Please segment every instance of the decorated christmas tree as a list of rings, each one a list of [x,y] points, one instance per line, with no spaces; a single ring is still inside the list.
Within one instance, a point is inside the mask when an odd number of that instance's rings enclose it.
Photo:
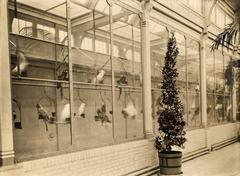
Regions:
[[[173,33],[168,41],[167,50],[165,58],[165,64],[162,71],[163,78],[163,82],[161,88],[162,90],[161,101],[159,102],[162,110],[159,114],[158,120],[159,126],[159,134],[156,138],[155,145],[158,151],[163,151],[170,152],[173,146],[177,146],[183,148],[183,145],[186,140],[185,135],[186,132],[184,130],[185,122],[183,118],[183,106],[179,98],[179,90],[176,83],[178,75],[176,66],[177,58],[179,52],[176,43],[176,39]]]

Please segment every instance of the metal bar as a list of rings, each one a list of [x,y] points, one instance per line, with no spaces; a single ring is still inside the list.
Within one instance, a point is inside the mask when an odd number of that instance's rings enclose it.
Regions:
[[[22,35],[18,34],[17,34],[10,32],[10,35],[14,35],[13,36],[25,38],[38,41],[47,43],[51,44],[55,44],[61,46],[65,46],[66,47],[68,46],[60,43],[54,42],[53,42],[41,39],[27,36]]]
[[[67,31],[67,35],[68,57],[68,62],[69,80],[69,87],[70,109],[70,126],[71,142],[71,146],[73,143],[73,120],[74,114],[73,109],[74,105],[73,96],[73,78],[72,67],[71,50],[71,27],[70,10],[70,0],[66,0],[66,13]]]
[[[187,113],[186,111],[187,123],[186,123],[188,127],[189,125],[189,112],[188,114],[189,110],[188,103],[189,102],[188,93],[188,66],[187,57],[188,59],[187,54],[187,39],[185,35],[184,38],[185,42],[184,40],[185,50],[185,59],[184,57],[185,61],[186,69],[186,75],[185,73],[186,79],[186,107]]]
[[[115,87],[114,72],[114,68],[113,70],[114,65],[113,50],[113,34],[112,25],[113,21],[112,12],[112,8],[113,4],[111,2],[109,5],[109,22],[110,38],[110,59],[111,65],[112,81],[112,112],[113,110],[112,117],[112,129],[113,141],[115,137],[115,121],[114,119],[116,114],[115,99]]]
[[[225,109],[226,107],[225,107],[225,95],[226,93],[225,93],[225,88],[223,93],[223,106],[222,107],[223,107],[223,111],[222,112],[223,112],[223,122],[225,118],[225,115],[227,115],[225,114]],[[226,63],[224,62],[224,52],[222,52],[222,56],[223,58],[222,61],[223,61],[223,73],[224,73],[224,64]],[[222,86],[224,86],[223,84]],[[226,119],[227,119],[227,116]],[[224,88],[224,87],[223,87]]]
[[[33,81],[44,82],[59,83],[68,83],[68,81],[56,80],[48,79],[34,78],[24,77],[20,77],[12,76],[12,79],[20,80]]]
[[[214,94],[214,110],[213,108],[214,112],[214,122],[215,124],[216,116],[216,109],[215,111],[216,103],[216,63],[215,58],[216,60],[215,55],[215,49],[213,52],[214,66],[214,73],[213,71],[214,77],[214,91],[215,89]]]
[[[56,87],[56,85],[50,85],[42,84],[38,84],[34,83],[36,84],[32,83],[26,83],[16,82],[12,82],[12,85],[17,85],[28,86],[32,86],[45,87]]]
[[[54,76],[56,76],[53,78],[57,79],[57,69],[56,69],[58,64],[57,63],[57,59],[58,61],[57,56],[58,56],[57,51],[57,47],[58,46],[54,45],[54,50],[55,54],[54,52],[55,56],[54,54],[55,58],[54,72]],[[56,143],[57,147],[57,151],[61,150],[60,149],[59,142],[59,127],[57,123],[56,124],[56,134],[57,142],[56,140],[57,145]],[[58,121],[58,99],[56,98],[55,105],[55,109],[56,115],[55,113],[56,117],[56,121]],[[55,88],[54,93],[55,93],[55,97],[58,97],[57,96],[57,88]],[[58,34],[58,30],[56,33],[55,31],[55,38],[57,38]],[[55,27],[56,29],[56,24]]]
[[[96,86],[106,87],[110,87],[113,85],[109,84],[98,84],[83,82],[72,82],[75,84],[84,85],[88,85],[95,86],[98,87]]]
[[[132,35],[131,34],[132,39],[131,37],[132,43],[132,74],[134,75],[133,80],[133,85],[135,85],[135,77],[136,79],[134,72],[135,72],[134,65],[135,60],[134,55],[134,34],[133,25],[130,27],[132,27],[132,31],[131,29]]]
[[[67,2],[62,2],[64,3],[61,3],[57,5],[45,10],[45,12],[47,12],[56,8],[60,6],[61,6]]]

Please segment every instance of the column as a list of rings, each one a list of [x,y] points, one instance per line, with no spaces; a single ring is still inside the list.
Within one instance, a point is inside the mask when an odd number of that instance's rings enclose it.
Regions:
[[[207,127],[207,98],[206,81],[206,40],[207,36],[205,36],[202,38],[201,47],[201,52],[200,50],[201,56],[200,60],[201,58],[200,65],[201,65],[200,70],[200,74],[201,94],[201,109],[202,123],[203,127]]]
[[[12,117],[11,99],[10,74],[10,65],[9,50],[8,27],[8,20],[7,0],[0,0],[0,55],[0,101],[0,155],[0,166],[13,164],[14,162],[13,140]]]
[[[143,105],[144,125],[144,132],[145,138],[152,138],[153,136],[152,112],[152,108],[151,106],[152,102],[151,93],[151,72],[150,51],[150,32],[149,28],[150,12],[152,8],[152,1],[146,0],[142,2],[142,6],[143,12],[141,20],[141,35],[142,41],[141,39],[142,45],[142,77],[143,95]]]

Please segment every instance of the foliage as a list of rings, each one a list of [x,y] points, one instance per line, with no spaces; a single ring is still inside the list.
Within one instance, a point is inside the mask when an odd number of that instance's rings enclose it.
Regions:
[[[234,77],[233,68],[234,64],[233,61],[230,61],[228,64],[226,69],[224,73],[225,78],[226,82],[226,84],[228,87],[229,91],[232,91],[234,83]]]
[[[229,48],[231,46],[235,46],[239,44],[239,39],[238,35],[240,31],[240,1],[238,1],[237,7],[238,7],[234,14],[234,17],[233,22],[225,26],[224,31],[217,35],[213,42],[212,46],[211,47],[212,50],[218,49],[219,46],[221,46]]]
[[[163,79],[163,83],[161,88],[162,90],[162,95],[161,99],[160,104],[163,110],[159,114],[158,120],[159,126],[159,134],[156,138],[155,143],[156,148],[160,151],[171,151],[173,146],[183,147],[183,145],[186,140],[185,135],[186,133],[184,129],[185,124],[186,124],[183,118],[183,106],[178,96],[179,90],[176,84],[176,80],[178,76],[176,65],[176,59],[179,53],[178,49],[176,45],[176,39],[173,33],[168,42],[167,49],[165,60],[165,64],[162,71]]]

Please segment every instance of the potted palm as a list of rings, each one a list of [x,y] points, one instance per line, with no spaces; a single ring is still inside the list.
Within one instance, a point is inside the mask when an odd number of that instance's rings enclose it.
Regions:
[[[163,83],[161,87],[162,91],[161,99],[159,103],[161,107],[161,112],[159,112],[158,120],[159,126],[158,130],[159,134],[157,136],[155,140],[155,146],[158,151],[159,157],[160,174],[169,175],[177,175],[182,173],[181,168],[182,156],[182,152],[180,151],[173,150],[173,147],[177,147],[182,148],[186,140],[185,135],[185,129],[184,131],[185,122],[183,118],[183,106],[178,96],[179,90],[176,84],[176,80],[178,76],[178,74],[176,66],[176,62],[177,56],[179,52],[176,44],[176,40],[174,34],[172,34],[168,41],[167,50],[165,58],[165,64],[162,71],[163,79]]]

